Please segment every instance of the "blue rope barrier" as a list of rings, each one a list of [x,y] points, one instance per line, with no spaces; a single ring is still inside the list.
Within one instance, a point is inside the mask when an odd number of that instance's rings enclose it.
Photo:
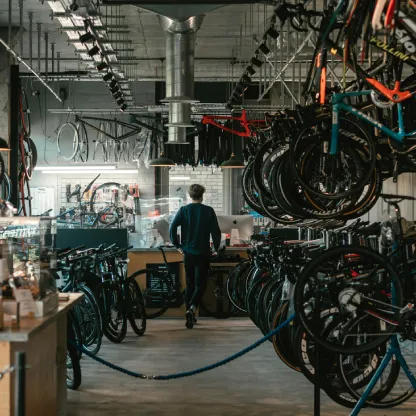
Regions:
[[[82,350],[86,355],[100,363],[109,367],[110,368],[136,378],[151,380],[169,380],[188,377],[208,371],[215,369],[237,359],[258,347],[270,338],[275,335],[283,328],[289,325],[294,319],[295,315],[293,314],[285,321],[258,341],[238,352],[224,359],[210,365],[189,371],[165,375],[148,375],[131,371],[111,363],[103,359],[92,354],[81,346],[76,345],[76,347]]]

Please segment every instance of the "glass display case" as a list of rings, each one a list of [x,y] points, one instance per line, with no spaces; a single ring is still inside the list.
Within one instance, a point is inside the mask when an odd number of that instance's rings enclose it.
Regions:
[[[41,301],[49,296],[57,293],[55,278],[50,270],[56,266],[56,260],[53,248],[55,235],[55,230],[51,220],[38,217],[0,217],[0,266],[1,294],[3,299],[15,299],[15,290],[22,288],[29,289],[35,301]]]

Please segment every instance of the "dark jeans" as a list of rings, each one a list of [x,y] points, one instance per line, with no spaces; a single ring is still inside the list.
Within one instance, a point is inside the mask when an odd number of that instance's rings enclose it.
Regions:
[[[190,253],[184,253],[184,264],[186,275],[185,305],[187,310],[193,305],[197,308],[199,306],[200,300],[206,288],[208,272],[210,263],[210,256],[188,254]]]

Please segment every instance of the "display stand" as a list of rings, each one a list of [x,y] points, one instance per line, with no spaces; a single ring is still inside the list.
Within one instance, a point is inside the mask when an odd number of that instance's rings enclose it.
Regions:
[[[416,379],[415,377],[409,368],[402,354],[398,340],[397,335],[391,336],[391,342],[389,347],[380,365],[377,369],[369,384],[367,386],[364,392],[351,413],[350,412],[350,416],[357,416],[365,404],[366,401],[370,394],[382,375],[384,370],[393,358],[395,356],[401,367],[411,383],[414,389],[416,389]]]

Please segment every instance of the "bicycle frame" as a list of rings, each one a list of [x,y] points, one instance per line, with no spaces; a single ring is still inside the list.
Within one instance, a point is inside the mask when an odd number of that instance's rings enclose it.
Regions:
[[[360,119],[378,129],[395,141],[402,144],[404,143],[406,138],[413,136],[416,141],[416,130],[412,132],[406,133],[403,118],[403,109],[401,103],[397,103],[398,119],[398,133],[379,122],[375,120],[366,114],[350,105],[346,104],[343,100],[348,97],[368,96],[371,94],[371,90],[364,90],[366,91],[339,93],[332,94],[332,133],[330,150],[330,154],[333,156],[338,153],[339,121],[339,114],[341,110],[352,113]]]

